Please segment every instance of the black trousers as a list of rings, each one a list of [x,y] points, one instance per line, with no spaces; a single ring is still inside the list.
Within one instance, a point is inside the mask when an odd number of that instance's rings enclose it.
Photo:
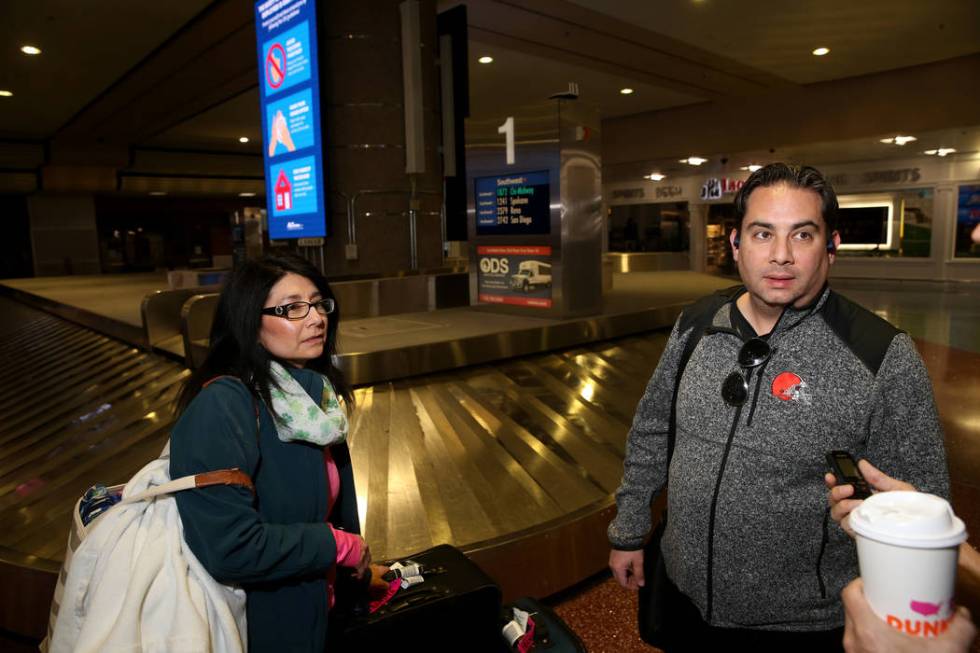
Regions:
[[[822,631],[780,631],[722,628],[712,626],[703,620],[697,607],[680,590],[670,593],[675,597],[666,607],[668,641],[663,649],[668,653],[723,651],[739,652],[744,651],[806,653],[843,652],[843,627]]]

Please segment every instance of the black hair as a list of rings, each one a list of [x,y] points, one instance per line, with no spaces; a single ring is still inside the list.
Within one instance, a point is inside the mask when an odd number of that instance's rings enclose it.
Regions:
[[[335,298],[325,276],[309,261],[297,255],[269,255],[257,260],[247,261],[236,266],[227,278],[220,295],[211,330],[208,353],[202,365],[188,378],[178,396],[177,405],[178,414],[182,413],[209,380],[222,375],[230,375],[239,378],[257,399],[262,399],[271,412],[270,383],[275,383],[269,368],[271,361],[277,361],[285,367],[289,365],[272,355],[258,342],[262,319],[261,311],[273,286],[289,272],[308,278],[324,298]],[[321,356],[306,363],[306,367],[326,376],[338,396],[343,397],[348,412],[354,406],[353,394],[340,369],[332,363],[336,350],[336,339],[340,318],[340,307],[337,303],[328,319],[326,343]]]
[[[827,241],[832,243],[832,235],[837,226],[838,204],[836,193],[828,180],[815,168],[808,166],[798,166],[781,163],[771,163],[752,173],[737,193],[734,201],[736,224],[736,237],[740,236],[742,224],[747,208],[748,199],[752,192],[758,188],[785,184],[791,187],[812,191],[818,194],[821,200],[821,214],[827,229]]]

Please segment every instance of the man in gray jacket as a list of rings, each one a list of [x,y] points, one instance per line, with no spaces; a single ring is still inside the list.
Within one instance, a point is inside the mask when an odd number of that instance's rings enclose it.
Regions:
[[[771,164],[752,174],[735,199],[737,225],[729,237],[744,287],[695,302],[679,319],[636,412],[628,440],[623,480],[616,496],[618,511],[609,528],[610,566],[619,583],[632,590],[644,584],[643,548],[651,528],[651,500],[668,481],[668,435],[674,426],[674,447],[669,462],[668,520],[660,546],[673,598],[665,603],[668,651],[747,647],[756,650],[841,650],[844,616],[839,593],[858,573],[854,544],[828,516],[823,477],[829,450],[845,450],[922,489],[948,498],[948,476],[941,432],[929,378],[909,336],[831,290],[826,279],[841,239],[835,229],[837,200],[829,183],[813,168]]]

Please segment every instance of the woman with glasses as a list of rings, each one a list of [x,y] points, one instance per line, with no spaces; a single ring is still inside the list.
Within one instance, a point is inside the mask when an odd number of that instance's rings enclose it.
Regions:
[[[327,642],[328,612],[334,603],[334,581],[340,577],[363,577],[371,559],[368,546],[360,536],[351,463],[346,441],[352,393],[340,370],[332,362],[340,316],[336,301],[324,276],[307,260],[293,256],[270,256],[238,266],[228,278],[216,309],[207,359],[187,380],[178,400],[179,418],[171,435],[171,477],[237,467],[252,477],[256,494],[238,486],[215,486],[175,495],[189,548],[217,581],[246,589],[249,651],[323,651]]]

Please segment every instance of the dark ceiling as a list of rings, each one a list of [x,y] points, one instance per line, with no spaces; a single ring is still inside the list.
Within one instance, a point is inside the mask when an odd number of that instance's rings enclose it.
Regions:
[[[540,100],[576,81],[583,100],[600,105],[604,119],[943,60],[980,51],[980,3],[973,0],[934,0],[928,3],[906,0],[799,0],[755,0],[751,5],[713,0],[673,0],[669,2],[585,0],[531,0],[523,2],[469,1],[471,104],[475,115],[497,112],[504,106]],[[259,154],[260,144],[252,4],[238,0],[97,1],[41,0],[37,2],[9,1],[0,4],[0,88],[12,91],[13,97],[0,97],[0,138],[132,146],[151,146]],[[43,53],[32,57],[19,52],[23,44],[37,45]],[[819,45],[832,49],[827,57],[815,57],[809,52]],[[495,58],[489,66],[475,62],[483,54]],[[459,4],[440,1],[439,11]],[[626,86],[635,90],[630,96],[618,92]]]

